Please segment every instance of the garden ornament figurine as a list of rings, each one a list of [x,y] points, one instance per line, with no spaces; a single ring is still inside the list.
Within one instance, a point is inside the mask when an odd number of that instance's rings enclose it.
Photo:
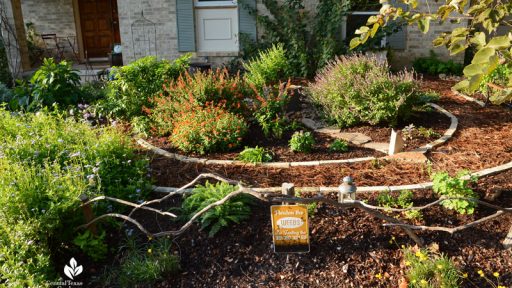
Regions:
[[[345,199],[346,200],[355,200],[357,187],[353,184],[353,180],[351,176],[347,176],[343,178],[343,182],[339,187],[339,197],[338,199],[339,203],[343,203]]]

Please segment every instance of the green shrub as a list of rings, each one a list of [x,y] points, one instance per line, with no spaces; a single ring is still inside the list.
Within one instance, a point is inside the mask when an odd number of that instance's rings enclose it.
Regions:
[[[218,151],[226,151],[239,146],[248,128],[243,118],[225,110],[223,106],[210,106],[204,107],[198,106],[186,111],[183,111],[174,116],[173,123],[174,128],[170,138],[171,143],[179,149],[185,152],[195,152],[201,154]]]
[[[455,177],[451,177],[447,172],[437,172],[432,176],[433,182],[433,191],[441,196],[449,197],[478,198],[478,195],[469,186],[470,183],[476,181],[476,177],[469,177],[470,173],[467,171],[459,171]],[[477,206],[477,203],[473,201],[455,199],[451,200],[445,200],[440,204],[449,209],[454,210],[462,214],[472,214]]]
[[[52,257],[60,257],[60,253],[72,253],[71,242],[77,236],[72,228],[84,223],[81,213],[76,213],[80,203],[79,196],[85,194],[91,198],[100,194],[135,201],[145,197],[150,189],[147,177],[147,160],[141,159],[129,145],[130,139],[112,128],[104,128],[92,129],[86,124],[67,119],[58,114],[51,114],[43,110],[37,114],[15,115],[0,108],[0,179],[0,256],[0,283],[8,283],[13,287],[33,287],[44,286],[47,280],[56,279],[56,274],[51,261]],[[112,207],[104,203],[98,203],[95,207],[96,213],[103,213],[117,207]]]
[[[13,94],[13,93],[5,84],[1,83],[0,84],[0,104],[4,103],[8,103],[12,100]]]
[[[80,77],[77,71],[72,69],[72,63],[64,61],[56,63],[53,58],[48,58],[43,60],[43,65],[37,70],[31,78],[29,83],[22,81],[17,84],[19,84],[15,89],[15,96],[10,103],[11,109],[16,110],[35,111],[44,107],[48,107],[57,104],[64,107],[77,104],[81,99],[81,94],[79,89]]]
[[[397,74],[391,74],[386,63],[379,61],[375,58],[361,55],[341,56],[326,67],[316,76],[316,82],[311,85],[309,90],[311,98],[321,109],[326,118],[342,127],[352,126],[361,123],[368,123],[373,125],[381,123],[388,123],[394,126],[399,119],[406,119],[415,106],[423,104],[430,99],[421,95],[412,73],[403,71]]]
[[[247,147],[241,152],[237,158],[239,160],[250,163],[257,163],[268,162],[272,161],[273,155],[272,157],[272,153],[261,147],[255,146],[257,147],[251,148]]]
[[[263,87],[278,83],[281,80],[285,80],[288,76],[288,63],[286,58],[285,51],[282,44],[274,45],[270,49],[260,52],[257,58],[255,58],[248,62],[243,64],[246,71],[244,78],[248,84],[253,86],[260,91],[263,91]]]
[[[118,273],[116,276],[118,284],[122,287],[136,287],[139,285],[149,285],[161,280],[165,277],[180,271],[180,265],[178,257],[170,253],[171,246],[172,242],[167,239],[161,239],[146,247],[148,249],[132,249],[128,251],[121,261],[120,267]]]
[[[144,115],[142,107],[151,107],[149,99],[162,92],[163,86],[167,81],[171,81],[177,79],[181,73],[184,73],[188,68],[191,55],[187,54],[173,61],[163,60],[157,60],[155,56],[150,56],[139,59],[125,66],[112,69],[110,77],[114,79],[108,82],[108,86],[109,92],[106,99],[101,105],[105,112],[121,118],[130,120],[134,117]]]
[[[287,128],[287,124],[288,120],[285,114],[287,105],[290,99],[288,93],[290,83],[286,84],[280,84],[278,90],[270,88],[264,90],[263,94],[256,93],[255,102],[255,106],[253,115],[266,137],[270,137],[271,136],[280,139]]]
[[[447,257],[443,255],[431,255],[434,254],[425,249],[419,249],[415,251],[411,248],[405,248],[403,251],[405,264],[407,268],[406,275],[409,283],[409,287],[419,288],[422,287],[429,287],[433,288],[438,287],[459,287],[461,280],[461,274],[453,262]]]
[[[247,87],[239,75],[230,76],[226,70],[218,69],[214,71],[192,73],[192,75],[185,73],[175,81],[170,83],[164,87],[164,92],[152,99],[151,104],[152,109],[144,109],[149,116],[153,126],[154,132],[160,135],[167,135],[172,132],[175,120],[177,114],[184,111],[189,112],[192,107],[200,106],[201,107],[222,105],[228,110],[237,114],[242,114],[248,110],[247,103],[243,100],[247,97],[251,98],[253,91]]]
[[[289,146],[292,152],[300,152],[307,153],[311,152],[315,143],[315,142],[314,138],[311,132],[305,132],[301,131],[299,132],[295,132],[292,136],[289,142]]]
[[[12,85],[12,75],[10,71],[8,59],[6,50],[4,44],[2,40],[0,40],[0,83],[1,83],[9,87],[13,86]]]
[[[243,193],[232,198],[223,204],[215,207],[198,217],[201,224],[201,229],[209,229],[209,237],[213,237],[217,232],[233,223],[237,224],[244,220],[249,218],[251,213],[250,204],[252,199]],[[190,218],[199,211],[211,204],[222,199],[232,192],[236,191],[238,187],[230,185],[224,182],[213,184],[206,182],[204,186],[200,185],[195,188],[192,195],[186,198],[182,204],[182,208],[185,214]]]
[[[488,75],[484,76],[480,84],[479,91],[485,95],[489,95],[489,99],[492,103],[496,104],[500,104],[507,101],[505,100],[509,99],[507,89],[501,90],[495,89],[487,86],[487,83],[490,83],[498,85],[502,87],[512,87],[512,64],[504,65],[500,65]]]
[[[416,72],[430,75],[434,75],[436,76],[440,74],[455,75],[462,75],[462,70],[463,72],[464,65],[460,63],[456,63],[451,60],[447,61],[443,61],[439,59],[435,53],[432,50],[429,57],[423,57],[415,59],[413,63],[413,67]]]
[[[349,150],[349,145],[346,141],[337,139],[336,140],[332,142],[329,148],[329,151],[334,152],[341,153],[348,152]]]

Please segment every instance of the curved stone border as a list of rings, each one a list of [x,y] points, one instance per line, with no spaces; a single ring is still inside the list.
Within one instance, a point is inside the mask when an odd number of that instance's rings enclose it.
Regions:
[[[431,189],[433,186],[433,182],[426,182],[424,183],[394,186],[365,186],[357,187],[357,192],[360,193],[379,192],[386,191],[417,190]],[[479,178],[492,175],[512,169],[512,161],[505,164],[490,168],[485,169],[475,172],[468,176],[463,177],[467,179],[472,176],[475,176]],[[321,194],[337,192],[339,191],[339,187],[295,187],[295,190],[299,192],[319,193]],[[267,188],[251,188],[254,192],[259,192],[263,194],[268,193],[281,193],[283,187],[271,187]],[[167,187],[158,187],[157,186],[153,187],[153,192],[166,193],[173,193],[180,189],[179,188]],[[185,189],[179,192],[182,193],[191,193],[193,189]]]
[[[418,148],[412,151],[417,152],[421,152],[425,153],[435,147],[443,144],[453,137],[457,129],[458,125],[458,119],[451,113],[445,109],[438,105],[433,103],[429,103],[427,104],[442,113],[446,116],[450,118],[450,125],[443,135],[443,136],[436,140]]]
[[[451,89],[452,92],[458,96],[459,96],[467,100],[468,101],[473,102],[482,107],[484,107],[486,106],[485,102],[482,101],[469,96],[462,93],[454,89]]]
[[[237,160],[212,160],[204,158],[200,158],[190,157],[179,154],[166,151],[151,144],[144,140],[139,138],[136,141],[139,145],[159,155],[186,163],[202,164],[207,165],[222,165],[245,166],[257,166],[277,168],[286,168],[302,166],[314,166],[340,164],[363,162],[368,161],[387,158],[388,156],[380,157],[382,158],[370,157],[354,158],[350,159],[332,160],[307,161],[299,162],[283,162],[253,163],[249,163]],[[450,118],[451,123],[449,128],[442,137],[434,141],[412,151],[415,152],[425,153],[437,146],[443,144],[451,138],[456,131],[458,124],[458,119],[453,114],[436,104],[429,103],[427,104]],[[399,158],[400,153],[397,153],[394,158]]]

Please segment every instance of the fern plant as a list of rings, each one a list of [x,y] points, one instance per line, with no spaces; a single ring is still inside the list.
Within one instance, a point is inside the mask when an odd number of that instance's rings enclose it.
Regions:
[[[246,71],[245,78],[247,83],[254,86],[260,90],[265,86],[273,83],[277,83],[279,80],[283,80],[289,76],[287,72],[288,68],[288,63],[286,58],[285,51],[282,44],[274,45],[269,49],[260,52],[257,58],[255,58],[248,62],[243,64]]]
[[[199,221],[201,224],[201,229],[209,229],[209,237],[212,237],[223,228],[227,227],[231,224],[235,223],[237,224],[246,219],[248,219],[251,213],[250,205],[252,199],[247,196],[242,194],[234,197],[230,199],[223,204],[210,209],[199,217]],[[237,187],[224,182],[213,184],[206,182],[204,186],[200,185],[193,190],[193,194],[185,199],[182,205],[182,209],[189,219],[198,212],[213,203],[222,199],[232,192],[236,191]]]

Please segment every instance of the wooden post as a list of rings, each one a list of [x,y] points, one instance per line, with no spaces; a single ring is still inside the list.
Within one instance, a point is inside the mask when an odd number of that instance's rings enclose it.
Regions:
[[[29,57],[29,53],[27,41],[26,36],[25,26],[23,16],[21,4],[21,0],[11,0],[11,3],[15,28],[16,32],[17,43],[19,47],[19,51],[21,60],[21,66],[23,71],[27,71],[31,69],[31,65]]]
[[[511,226],[509,231],[504,241],[503,240],[503,245],[505,249],[511,249],[512,247],[512,226]]]
[[[288,196],[294,197],[295,195],[294,184],[292,183],[283,183],[282,186],[282,194]],[[283,202],[283,205],[288,205],[288,203],[287,202]]]
[[[86,223],[88,223],[92,221],[95,217],[92,208],[90,204],[86,204],[88,205],[82,205],[82,209],[84,214],[84,216]],[[96,223],[94,223],[89,226],[88,225],[88,229],[93,235],[97,236],[97,228],[95,224]],[[79,197],[81,201],[84,204],[89,201],[89,198],[84,194],[83,194]]]

